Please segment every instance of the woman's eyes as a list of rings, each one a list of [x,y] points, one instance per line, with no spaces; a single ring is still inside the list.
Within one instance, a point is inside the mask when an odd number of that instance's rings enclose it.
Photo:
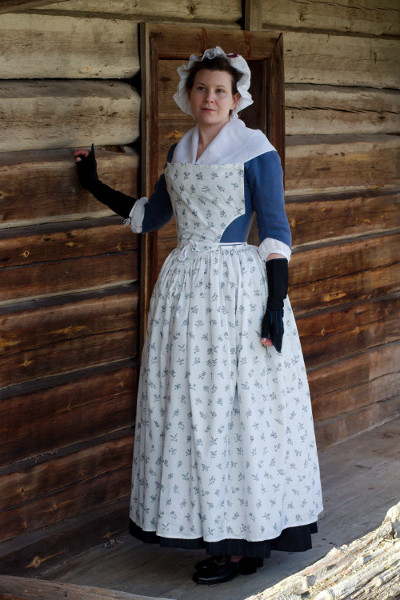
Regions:
[[[216,91],[217,93],[221,94],[225,93],[225,90],[221,88],[217,88]],[[197,86],[196,90],[197,89],[199,91],[206,91],[206,88],[203,86]]]

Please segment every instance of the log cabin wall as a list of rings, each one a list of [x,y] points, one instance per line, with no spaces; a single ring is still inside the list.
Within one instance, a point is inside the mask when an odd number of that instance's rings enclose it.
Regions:
[[[188,23],[238,29],[243,7],[240,0],[215,5],[212,0],[189,3],[184,0],[145,0],[139,3],[120,0],[66,1],[55,4],[31,0],[8,0],[0,6],[0,162],[1,250],[0,299],[1,318],[0,351],[0,569],[4,572],[39,573],[42,567],[96,543],[109,543],[112,534],[127,531],[129,494],[138,367],[139,241],[120,219],[79,186],[72,149],[96,143],[99,175],[110,185],[136,197],[139,192],[139,151],[140,89],[138,29],[141,21]]]
[[[126,529],[138,361],[138,240],[117,218],[78,186],[71,149],[96,143],[100,177],[108,184],[134,196],[139,192],[138,145],[140,101],[138,39],[138,21],[193,23],[226,28],[272,29],[284,32],[286,96],[286,174],[287,208],[296,247],[291,264],[291,299],[295,309],[309,373],[319,447],[329,445],[398,415],[399,327],[397,316],[399,300],[398,256],[399,196],[399,3],[368,0],[358,9],[348,0],[339,8],[327,2],[278,0],[249,1],[175,0],[72,0],[56,3],[16,0],[13,14],[8,0],[0,15],[0,115],[2,131],[0,143],[1,273],[1,312],[0,494],[1,502],[0,552],[3,572],[37,569],[68,554]]]

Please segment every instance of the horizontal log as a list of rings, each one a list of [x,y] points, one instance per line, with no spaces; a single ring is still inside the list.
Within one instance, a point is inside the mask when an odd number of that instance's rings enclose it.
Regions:
[[[2,0],[0,8],[0,13],[13,12],[13,13],[22,10],[37,8],[41,6],[45,6],[49,4],[49,0]],[[60,3],[70,1],[68,0],[59,0]]]
[[[296,320],[307,368],[315,367],[360,351],[400,339],[400,323],[398,317],[400,309],[400,294],[361,302],[357,301],[355,305],[334,308],[330,310],[317,313],[307,314]]]
[[[367,34],[376,36],[385,35],[400,35],[399,9],[397,5],[389,0],[384,2],[375,0],[369,0],[356,4],[350,0],[344,0],[339,7],[335,4],[318,0],[301,0],[294,3],[290,0],[268,0],[268,2],[260,2],[261,13],[260,18],[263,28],[317,30],[335,32]]]
[[[0,125],[4,131],[0,143],[0,152],[30,150],[38,150],[87,146],[93,141],[98,145],[118,145],[129,144],[137,138],[139,130],[140,97],[134,89],[127,83],[90,81],[38,81],[30,82],[2,81],[0,85]]]
[[[138,326],[132,329],[74,339],[62,342],[32,351],[28,349],[20,353],[0,358],[1,373],[0,378],[0,385],[5,387],[44,377],[65,373],[92,366],[111,363],[114,361],[138,357]]]
[[[10,268],[3,268],[0,274],[0,300],[7,303],[19,299],[30,299],[40,297],[47,297],[68,292],[76,292],[130,283],[136,281],[138,277],[138,255],[137,251],[132,251],[72,259],[61,262],[55,261]]]
[[[0,472],[1,509],[7,516],[7,524],[1,531],[1,541],[20,534],[27,530],[32,531],[84,512],[83,505],[87,506],[87,500],[83,500],[83,490],[90,490],[92,503],[89,508],[95,508],[105,495],[115,501],[129,494],[130,488],[126,473],[131,471],[133,442],[133,434],[124,437],[97,442],[93,440],[91,447],[80,450],[75,450],[64,456],[50,458],[44,462],[21,469],[18,465],[14,471],[9,470],[3,476]],[[115,496],[113,496],[113,486],[115,486]],[[98,487],[101,481],[103,488]]]
[[[193,22],[202,22],[221,26],[238,27],[237,21],[242,18],[242,6],[240,0],[230,0],[226,3],[215,4],[212,0],[201,0],[201,2],[193,2],[188,4],[186,0],[140,0],[140,2],[122,2],[118,0],[69,0],[68,4],[64,5],[58,2],[50,3],[45,7],[46,13],[51,12],[57,13],[67,11],[73,13],[111,15],[120,15],[140,18],[140,20],[154,19],[156,21],[163,20]]]
[[[98,18],[91,16],[87,10],[85,15],[78,19],[73,15],[60,16],[32,13],[4,14],[0,21],[0,55],[7,55],[7,60],[1,61],[0,68],[0,79],[64,78],[79,79],[85,78],[120,79],[131,78],[139,69],[138,42],[138,23],[130,20],[111,18]],[[68,1],[59,5],[63,10],[68,10]]]
[[[399,253],[400,233],[379,235],[348,241],[327,244],[319,247],[295,253],[292,257],[290,272],[290,298],[297,311],[304,311],[312,309],[325,307],[350,301],[359,301],[366,298],[373,297],[398,291],[400,287],[400,278],[398,257]]]
[[[399,185],[400,161],[400,140],[398,136],[381,134],[383,135],[357,136],[287,136],[286,141],[286,158],[285,181],[287,195],[321,191],[325,192],[349,189],[368,189],[382,186]]]
[[[96,365],[138,356],[138,290],[132,286],[126,286],[121,289],[95,292],[73,296],[65,296],[27,303],[2,309],[0,343],[0,386],[7,386],[31,380],[85,368]]]
[[[325,240],[325,241],[395,229],[400,227],[400,195],[399,190],[381,190],[357,190],[343,193],[296,196],[288,196],[286,204],[286,209],[292,233],[293,247]]]
[[[127,516],[129,509],[129,496],[116,502],[90,511],[86,514],[71,518],[66,521],[50,525],[38,531],[26,533],[0,545],[0,559],[2,567],[2,574],[39,577],[52,566],[67,560],[85,551],[104,544],[109,548],[114,542],[116,536],[127,534]]]
[[[6,356],[19,355],[25,351],[32,351],[45,348],[49,348],[57,344],[74,340],[83,340],[87,337],[136,328],[138,304],[138,286],[127,285],[119,287],[78,294],[72,294],[20,303],[2,308],[1,314],[0,353],[0,360]]]
[[[103,204],[99,202],[79,184],[72,150],[49,150],[25,152],[0,153],[0,224],[12,223],[24,225],[43,221],[47,223],[56,220],[78,218],[92,216],[110,215],[111,211]],[[96,155],[99,177],[110,186],[134,197],[138,197],[138,155],[131,148],[121,147],[110,150],[96,147]]]
[[[10,387],[0,392],[1,401],[0,412],[2,426],[0,432],[0,466],[31,457],[123,428],[131,426],[134,421],[137,379],[137,365],[133,362],[122,361],[109,366],[103,366],[84,370],[68,374]],[[10,431],[13,441],[10,445]]]
[[[0,575],[0,589],[2,600],[63,600],[67,598],[70,600],[167,600],[160,597],[151,599],[149,596],[134,594],[91,586],[77,585],[65,582],[57,582],[34,579],[29,580],[25,577],[21,577]]]
[[[399,392],[400,362],[400,342],[396,341],[373,348],[367,350],[320,367],[309,370],[308,376],[315,420],[320,421],[339,418],[346,413],[356,413],[360,410],[371,405],[378,404],[387,399],[395,397]]]
[[[96,478],[83,481],[66,491],[60,489],[49,496],[43,496],[25,506],[20,506],[8,509],[5,513],[8,517],[2,527],[1,537],[4,541],[29,531],[34,531],[46,526],[84,513],[98,507],[112,503],[125,496],[129,493],[131,481],[131,465],[127,465],[113,471],[104,473]]]
[[[341,134],[346,134],[350,131],[356,134],[397,133],[400,128],[400,92],[393,90],[380,90],[368,88],[338,87],[321,85],[293,84],[287,84],[285,91],[285,111],[286,135]]]
[[[362,86],[376,88],[385,88],[400,89],[400,59],[397,40],[369,37],[338,35],[332,35],[324,33],[310,33],[289,31],[284,33],[284,49],[285,83],[302,83],[323,84],[345,86]]]
[[[88,220],[10,229],[0,233],[0,266],[7,268],[38,263],[54,261],[61,261],[107,253],[108,254],[138,250],[138,237],[132,233],[130,228],[123,227],[122,219],[116,218],[94,219]]]
[[[28,464],[20,463],[0,471],[0,488],[1,492],[0,507],[2,511],[23,507],[27,508],[32,503],[42,496],[49,497],[61,491],[65,491],[67,498],[71,487],[88,482],[107,473],[131,466],[132,461],[133,435],[132,429],[128,436],[127,431],[114,435],[92,440],[82,448],[74,446],[59,454],[57,452],[47,455],[45,459],[38,463],[32,461]]]
[[[386,422],[396,419],[400,416],[400,398],[398,394],[393,398],[382,401],[377,401],[370,405],[353,414],[344,414],[335,418],[320,422],[316,424],[315,429],[316,438],[319,449],[325,448],[349,438],[362,432],[368,430]]]

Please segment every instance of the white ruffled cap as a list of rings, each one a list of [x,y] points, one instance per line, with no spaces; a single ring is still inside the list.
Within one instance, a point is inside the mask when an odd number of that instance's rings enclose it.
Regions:
[[[190,70],[196,62],[200,62],[206,58],[211,59],[221,56],[227,59],[232,67],[242,74],[237,84],[237,89],[240,95],[238,103],[231,113],[231,119],[237,118],[237,113],[253,103],[252,97],[249,92],[251,73],[246,60],[241,56],[237,54],[227,54],[218,46],[205,50],[202,56],[191,55],[188,63],[181,66],[177,69],[180,79],[177,92],[172,96],[180,109],[191,116],[193,116],[190,100],[186,88],[186,82],[188,78]]]

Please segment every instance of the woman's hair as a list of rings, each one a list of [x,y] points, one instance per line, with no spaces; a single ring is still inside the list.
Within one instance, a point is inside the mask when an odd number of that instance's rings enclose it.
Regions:
[[[213,58],[206,58],[201,61],[196,62],[190,70],[186,83],[186,90],[189,95],[193,87],[196,74],[201,70],[205,69],[213,71],[224,71],[230,73],[232,80],[232,95],[238,93],[237,84],[240,79],[242,74],[234,68],[224,56],[217,56]]]

